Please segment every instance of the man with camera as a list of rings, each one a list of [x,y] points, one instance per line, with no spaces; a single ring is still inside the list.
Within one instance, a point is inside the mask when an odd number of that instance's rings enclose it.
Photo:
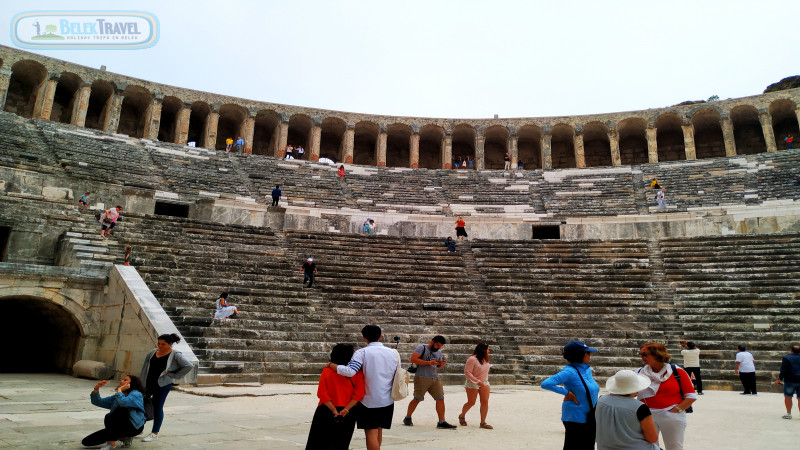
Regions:
[[[426,393],[430,393],[434,400],[438,418],[437,429],[456,429],[457,427],[446,422],[445,417],[444,391],[437,370],[446,364],[446,357],[442,354],[441,349],[446,342],[444,336],[438,335],[432,339],[428,345],[420,344],[414,351],[411,357],[411,363],[417,365],[414,380],[414,395],[409,404],[406,417],[402,420],[405,426],[414,426],[411,417],[419,403],[423,401]]]

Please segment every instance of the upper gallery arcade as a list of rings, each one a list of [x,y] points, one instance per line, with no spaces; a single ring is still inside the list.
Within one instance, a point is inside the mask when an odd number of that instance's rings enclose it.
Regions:
[[[448,169],[454,156],[474,157],[477,169],[501,169],[506,151],[510,154],[513,165],[522,160],[526,169],[552,169],[626,165],[772,152],[787,148],[783,138],[788,135],[800,135],[800,88],[750,97],[641,111],[564,117],[497,119],[444,119],[358,114],[261,102],[175,87],[132,78],[0,46],[0,108],[23,117],[49,120],[109,132],[179,144],[194,141],[198,147],[223,150],[227,138],[243,137],[247,153],[282,157],[287,144],[304,146],[309,159],[328,158],[338,162],[395,167]]]

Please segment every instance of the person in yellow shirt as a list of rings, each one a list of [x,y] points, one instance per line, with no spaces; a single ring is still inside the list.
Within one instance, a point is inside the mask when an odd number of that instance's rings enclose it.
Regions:
[[[230,152],[234,141],[233,141],[232,137],[230,137],[226,139],[226,152]]]

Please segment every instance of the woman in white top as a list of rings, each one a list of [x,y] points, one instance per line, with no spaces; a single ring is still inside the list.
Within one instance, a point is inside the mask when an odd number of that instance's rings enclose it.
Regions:
[[[216,310],[214,316],[215,319],[224,319],[230,317],[235,317],[238,315],[238,311],[236,307],[227,303],[228,292],[223,292],[220,296],[216,302]]]
[[[481,416],[480,428],[489,429],[493,429],[493,427],[485,422],[488,411],[489,404],[490,386],[488,380],[488,375],[491,365],[489,362],[489,346],[485,343],[479,343],[472,354],[468,359],[465,365],[465,373],[466,379],[465,388],[467,396],[467,402],[463,405],[461,414],[458,418],[461,426],[466,426],[467,424],[465,417],[466,413],[473,407],[479,394],[480,396],[480,418]]]

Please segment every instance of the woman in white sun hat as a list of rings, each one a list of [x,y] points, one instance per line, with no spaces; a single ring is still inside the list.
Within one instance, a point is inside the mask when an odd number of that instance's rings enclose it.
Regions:
[[[636,399],[636,394],[649,386],[651,382],[648,377],[630,370],[621,370],[607,380],[606,389],[610,394],[601,396],[597,402],[596,413],[597,430],[596,434],[597,450],[627,449],[658,450],[658,431],[648,406]]]

